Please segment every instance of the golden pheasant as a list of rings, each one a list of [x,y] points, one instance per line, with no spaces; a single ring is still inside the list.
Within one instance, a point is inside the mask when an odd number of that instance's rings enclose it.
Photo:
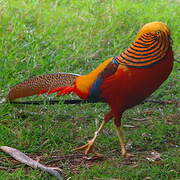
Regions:
[[[49,74],[35,77],[17,85],[12,88],[11,89],[8,95],[9,100],[11,101],[17,98],[39,94],[47,92],[48,94],[58,92],[58,95],[73,93],[77,95],[82,99],[101,101],[107,102],[111,110],[106,114],[102,123],[92,139],[85,145],[75,149],[78,150],[84,150],[86,154],[91,153],[96,153],[93,148],[93,146],[98,135],[106,123],[113,118],[117,135],[119,140],[121,152],[124,157],[128,157],[130,154],[126,151],[121,125],[121,118],[124,111],[140,103],[158,88],[168,77],[172,70],[174,60],[169,29],[163,22],[153,22],[145,25],[141,28],[132,44],[123,52],[118,56],[113,57],[105,61],[94,70],[86,75],[81,75],[66,73]]]

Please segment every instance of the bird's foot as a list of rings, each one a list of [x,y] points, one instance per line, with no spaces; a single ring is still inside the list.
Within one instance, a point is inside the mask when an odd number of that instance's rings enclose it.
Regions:
[[[88,153],[93,153],[94,151],[94,142],[91,140],[89,140],[88,143],[82,146],[78,147],[73,150],[78,151],[84,151],[85,155],[90,154]]]
[[[103,156],[103,155],[94,151],[94,142],[95,141],[91,140],[89,141],[88,142],[88,143],[80,147],[74,149],[74,151],[84,151],[85,156],[86,155],[90,153],[96,154],[94,155],[97,157],[102,158]]]

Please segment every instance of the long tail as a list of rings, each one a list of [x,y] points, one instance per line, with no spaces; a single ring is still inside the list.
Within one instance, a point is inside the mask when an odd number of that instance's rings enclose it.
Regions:
[[[18,84],[11,88],[8,94],[8,100],[12,101],[12,100],[23,97],[31,96],[37,94],[41,94],[47,92],[47,93],[51,93],[62,90],[66,92],[69,91],[69,92],[72,90],[76,77],[81,76],[77,74],[67,73],[56,73],[54,74],[49,74],[37,76]]]
[[[69,100],[53,100],[37,101],[10,101],[10,104],[25,105],[39,105],[44,104],[42,105],[46,104],[51,105],[62,103],[63,104],[77,104],[92,103],[104,103],[104,101],[89,100],[75,99],[71,99]]]

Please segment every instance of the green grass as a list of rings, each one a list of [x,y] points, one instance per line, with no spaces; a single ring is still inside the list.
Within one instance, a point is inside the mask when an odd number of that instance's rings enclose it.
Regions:
[[[154,0],[85,0],[81,1],[75,0],[12,0],[10,1],[0,1],[0,71],[0,99],[4,98],[7,94],[10,87],[32,76],[55,72],[71,72],[85,74],[93,69],[104,60],[120,53],[129,45],[142,25],[152,21],[164,21],[172,30],[173,47],[175,58],[179,61],[180,53],[180,41],[179,24],[180,20],[179,1],[165,0],[160,1]],[[169,105],[165,106],[147,103],[134,107],[123,114],[123,124],[136,126],[133,128],[124,128],[129,151],[136,155],[131,161],[124,160],[120,155],[112,121],[108,124],[97,141],[97,150],[106,156],[103,160],[86,161],[82,156],[78,158],[72,150],[75,147],[83,144],[92,137],[94,132],[102,121],[104,113],[108,111],[108,107],[104,104],[68,105],[16,106],[8,104],[0,104],[0,145],[5,145],[17,148],[34,158],[40,157],[42,163],[62,168],[65,176],[74,179],[118,179],[127,180],[152,179],[173,180],[180,179],[180,157],[178,149],[179,137],[179,122],[180,116],[177,105]],[[44,179],[52,177],[40,171],[25,166],[13,161],[9,156],[0,151],[0,179]],[[175,62],[173,71],[167,81],[151,96],[156,99],[167,100],[180,98],[180,85],[178,77],[179,63]],[[145,158],[153,151],[161,153],[161,161],[150,162]],[[49,162],[56,157],[63,157],[59,161]],[[147,121],[138,121],[133,118],[147,118]],[[42,97],[34,97],[29,99],[42,99]]]

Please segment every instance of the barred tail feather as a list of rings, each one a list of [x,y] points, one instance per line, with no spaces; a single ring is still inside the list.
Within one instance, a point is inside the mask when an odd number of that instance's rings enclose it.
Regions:
[[[48,93],[52,91],[54,89],[64,89],[64,87],[68,87],[68,86],[72,87],[74,84],[75,79],[79,76],[78,74],[66,73],[56,73],[54,74],[49,74],[37,76],[18,84],[11,88],[8,94],[8,96],[7,98],[11,101],[18,98],[30,96],[37,94],[41,94],[46,92]]]

